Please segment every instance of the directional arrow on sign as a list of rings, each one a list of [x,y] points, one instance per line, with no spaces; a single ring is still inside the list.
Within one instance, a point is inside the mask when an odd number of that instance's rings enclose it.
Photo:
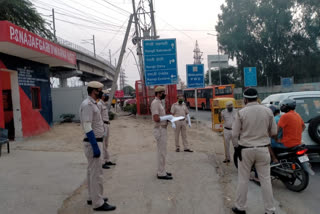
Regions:
[[[173,59],[169,61],[169,64],[175,63],[175,59]]]

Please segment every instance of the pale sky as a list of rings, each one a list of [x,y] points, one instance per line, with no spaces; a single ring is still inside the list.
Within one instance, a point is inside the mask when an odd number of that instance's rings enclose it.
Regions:
[[[111,49],[112,57],[112,62],[119,57],[119,51],[121,47],[130,14],[115,7],[107,3],[115,4],[116,6],[132,13],[132,0],[30,0],[47,21],[52,21],[51,8],[55,8],[56,28],[57,36],[82,46],[89,50],[93,50],[92,45],[82,43],[81,40],[91,39],[94,33],[96,40],[96,53],[101,56],[109,60],[109,49]],[[193,64],[193,50],[197,39],[201,51],[203,52],[203,63],[207,71],[207,54],[217,54],[217,44],[216,37],[207,35],[207,33],[215,34],[215,26],[218,20],[218,14],[221,13],[220,7],[224,0],[154,0],[154,5],[157,33],[161,39],[170,38],[176,38],[177,42],[178,73],[182,80],[186,81],[186,64]],[[134,86],[135,81],[139,79],[138,71],[132,54],[127,50],[122,64],[127,76],[127,84]],[[130,39],[126,47],[136,50]],[[130,32],[130,37],[134,32],[134,24]],[[140,0],[135,0],[137,4]]]

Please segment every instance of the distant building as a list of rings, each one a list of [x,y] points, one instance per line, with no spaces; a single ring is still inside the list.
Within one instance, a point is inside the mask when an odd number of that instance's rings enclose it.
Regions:
[[[75,53],[11,23],[7,21],[0,21],[0,127],[8,129],[10,138],[21,138],[36,135],[48,131],[52,123],[52,109],[51,92],[49,74],[49,66],[65,66],[74,67],[76,64],[76,53]]]

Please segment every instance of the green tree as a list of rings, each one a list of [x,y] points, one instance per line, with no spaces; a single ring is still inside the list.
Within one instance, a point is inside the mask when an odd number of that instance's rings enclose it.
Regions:
[[[132,96],[134,94],[135,90],[133,87],[128,85],[129,86],[125,86],[123,89],[125,95],[129,95]]]
[[[295,80],[300,80],[300,77],[314,77],[320,73],[319,60],[319,52],[317,48],[317,38],[320,36],[319,1],[315,0],[288,0],[284,1],[274,0],[226,0],[225,4],[221,6],[222,12],[219,16],[219,21],[216,27],[220,48],[224,50],[232,59],[236,58],[239,71],[243,77],[243,68],[249,66],[257,67],[258,85],[267,85],[267,78],[270,84],[280,84],[280,77],[291,76],[295,76]],[[310,71],[310,67],[315,68]]]
[[[237,88],[238,87],[241,87],[241,74],[237,68],[232,66],[229,66],[231,67],[221,69],[221,82],[223,85],[226,84],[235,84]],[[211,70],[211,80],[213,85],[219,85],[220,83],[219,70]],[[205,75],[205,83],[208,84],[209,80],[209,75],[208,70]]]
[[[6,20],[11,22],[21,27],[42,37],[53,40],[53,36],[52,32],[46,26],[50,26],[40,15],[36,10],[33,5],[29,0],[0,0],[0,20]]]

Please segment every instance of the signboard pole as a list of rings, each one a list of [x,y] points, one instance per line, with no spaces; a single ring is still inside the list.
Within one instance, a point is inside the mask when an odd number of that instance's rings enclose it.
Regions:
[[[198,109],[197,94],[197,88],[195,88],[195,101],[196,115],[196,122],[198,128]]]

